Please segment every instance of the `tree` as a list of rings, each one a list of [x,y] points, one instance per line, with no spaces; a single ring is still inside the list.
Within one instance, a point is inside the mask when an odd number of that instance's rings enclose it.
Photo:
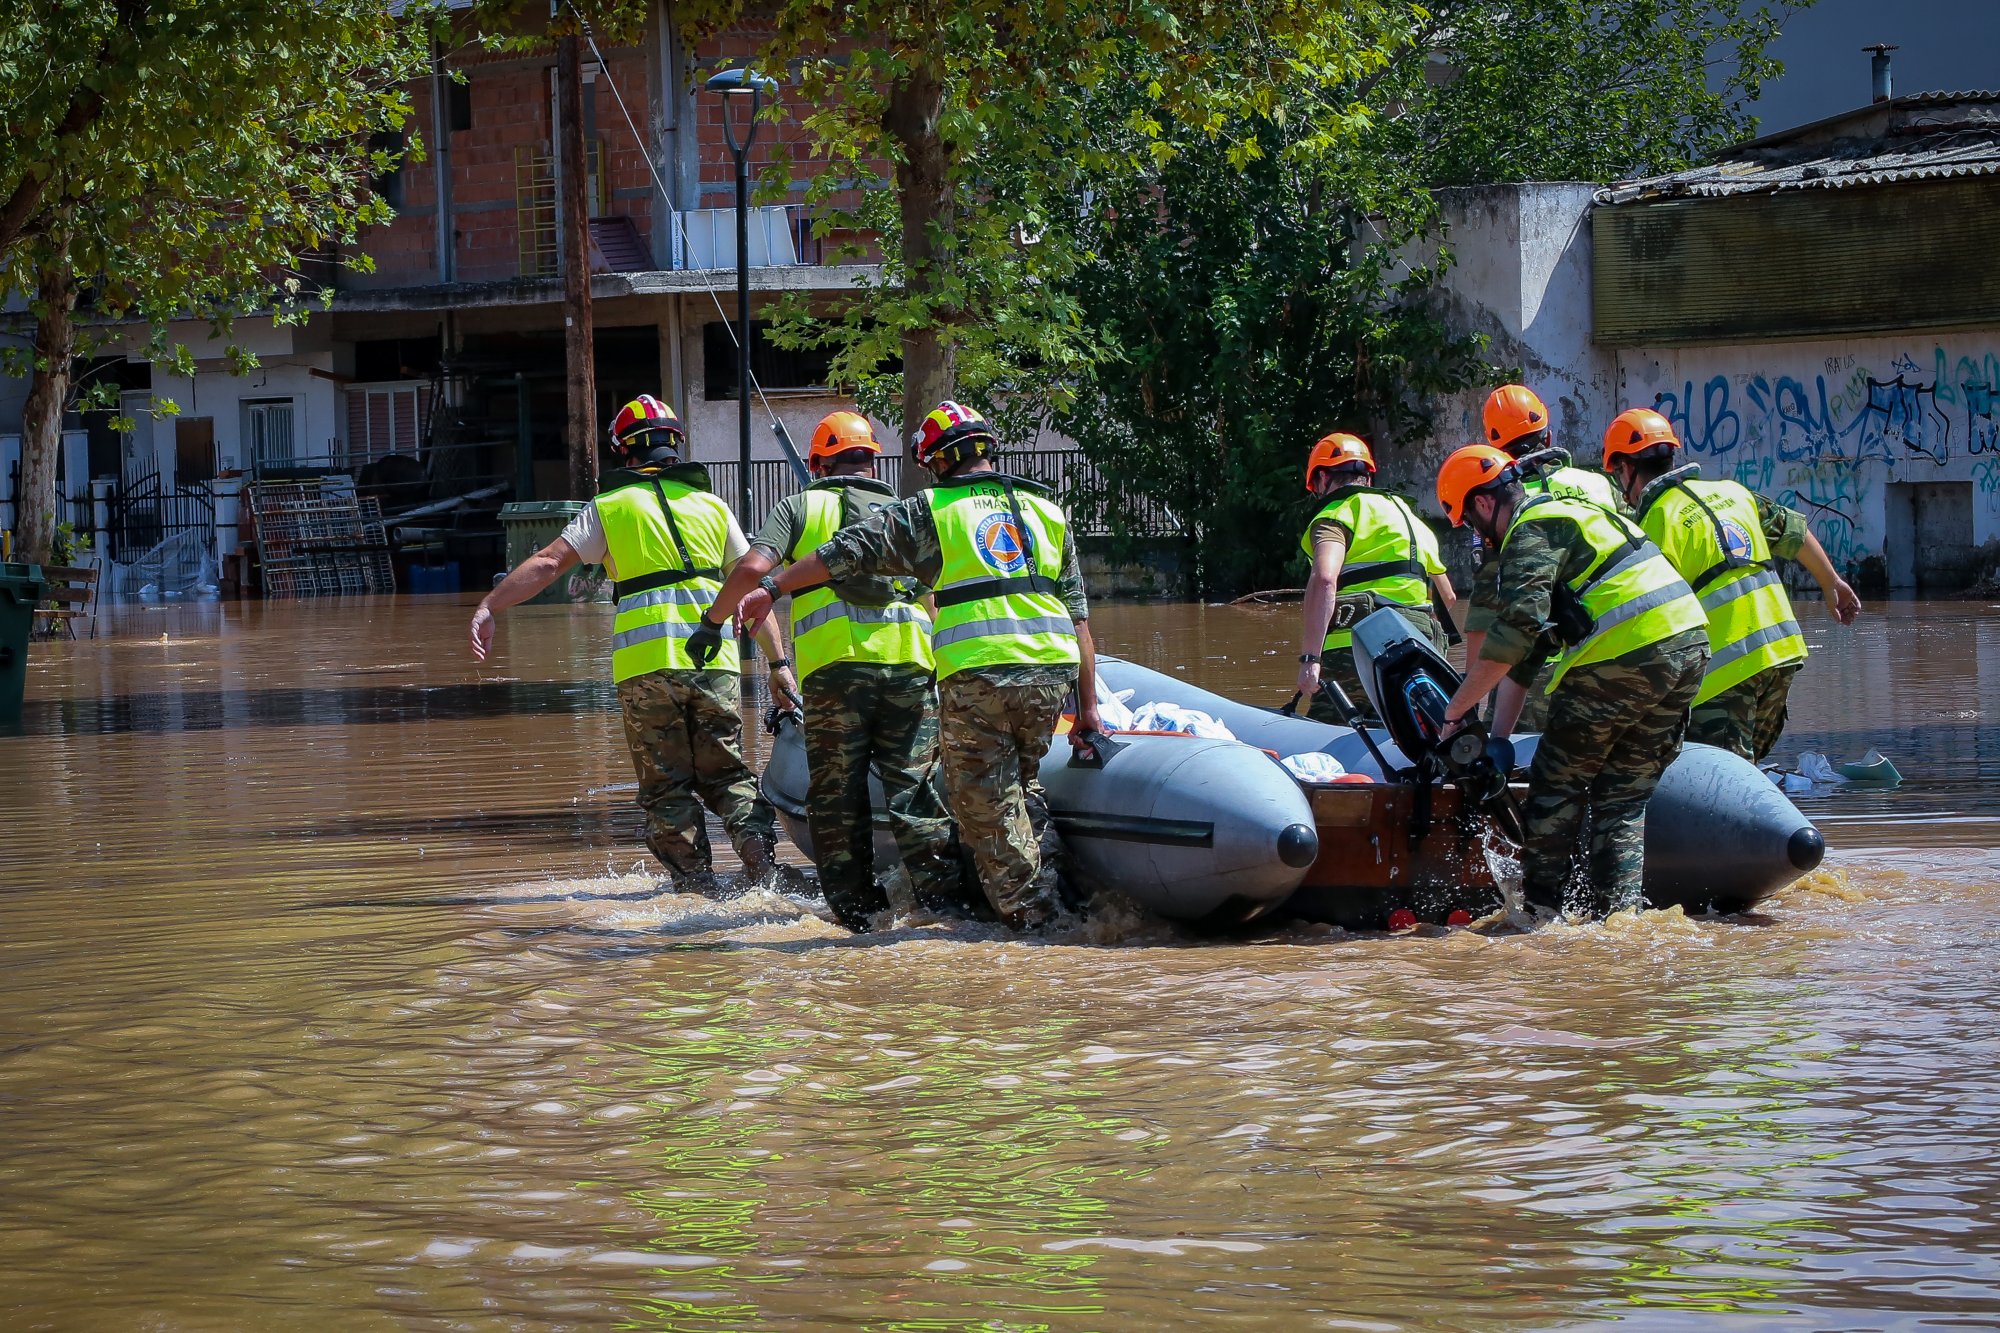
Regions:
[[[883,281],[830,318],[794,301],[780,339],[831,347],[836,378],[858,386],[864,405],[909,427],[940,399],[958,394],[1060,402],[1093,354],[1068,280],[1088,257],[1072,224],[1090,179],[1131,173],[1176,151],[1175,130],[1197,139],[1281,113],[1279,90],[1301,81],[1355,80],[1375,67],[1414,9],[1388,0],[1329,5],[1308,0],[1173,0],[1143,5],[1027,0],[994,7],[957,0],[778,0],[759,63],[768,73],[789,73],[818,171],[804,197],[821,209],[821,229],[881,237]],[[697,0],[676,9],[691,36],[717,31],[742,17],[741,0]],[[780,160],[763,181],[772,194],[787,190],[791,164]],[[1255,151],[1254,136],[1238,136],[1231,151]]]
[[[379,138],[399,130],[409,112],[406,84],[425,69],[436,15],[418,6],[396,15],[379,0],[321,0],[299,5],[243,5],[224,0],[43,0],[0,33],[0,86],[9,125],[0,153],[0,296],[27,295],[37,328],[31,351],[13,362],[31,361],[36,378],[24,414],[19,537],[26,559],[46,558],[55,519],[54,469],[72,364],[108,336],[107,321],[137,320],[150,330],[149,354],[192,374],[192,354],[165,337],[170,319],[203,319],[222,337],[236,315],[266,309],[282,320],[302,319],[309,299],[326,296],[337,247],[354,245],[361,227],[390,217],[372,182],[397,164],[402,149]]]
[[[1486,374],[1477,340],[1453,334],[1431,299],[1452,258],[1435,240],[1438,187],[1538,179],[1600,180],[1681,168],[1747,135],[1756,87],[1777,69],[1764,53],[1785,11],[1743,0],[1442,0],[1373,71],[1343,82],[1288,87],[1285,117],[1241,118],[1218,134],[1179,132],[1157,170],[1094,175],[1090,184],[1105,206],[1081,218],[1078,250],[1091,255],[1070,284],[1094,356],[1055,423],[1116,479],[1168,503],[1194,533],[1208,587],[1226,591],[1287,580],[1306,513],[1299,464],[1310,441],[1337,427],[1363,431],[1391,458],[1399,436],[1424,428],[1424,403]],[[1232,151],[1243,136],[1255,136],[1256,153]]]

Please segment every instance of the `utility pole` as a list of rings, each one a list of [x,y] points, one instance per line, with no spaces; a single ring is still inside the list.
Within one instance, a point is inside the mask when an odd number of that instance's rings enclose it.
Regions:
[[[564,317],[566,372],[565,438],[570,466],[570,499],[589,500],[596,495],[598,484],[593,337],[590,280],[590,213],[587,193],[588,163],[584,131],[581,43],[576,35],[561,38],[557,55],[558,144],[562,266],[564,281]]]

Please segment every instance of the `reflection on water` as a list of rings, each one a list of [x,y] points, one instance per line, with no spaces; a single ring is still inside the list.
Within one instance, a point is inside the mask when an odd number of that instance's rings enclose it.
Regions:
[[[1762,924],[1692,922],[1667,913],[1499,939],[1444,932],[1388,940],[1307,927],[1210,942],[1155,923],[1113,919],[1047,942],[922,924],[857,941],[775,894],[715,904],[668,893],[646,865],[605,671],[603,611],[523,607],[484,669],[464,659],[461,606],[410,600],[121,612],[112,638],[36,647],[22,732],[0,739],[0,1110],[0,1306],[10,1327],[510,1327],[1020,1329],[1554,1326],[1619,1316],[1666,1328],[1991,1326],[2000,1321],[1996,989],[1995,743],[1986,737],[1999,618],[1986,606],[1899,605],[1847,632],[1804,608],[1817,655],[1795,694],[1791,739],[1846,759],[1876,744],[1912,779],[1900,791],[1838,794],[1812,804],[1834,847],[1831,867],[1778,898]],[[1293,611],[1104,606],[1095,626],[1106,648],[1251,698],[1289,693]]]

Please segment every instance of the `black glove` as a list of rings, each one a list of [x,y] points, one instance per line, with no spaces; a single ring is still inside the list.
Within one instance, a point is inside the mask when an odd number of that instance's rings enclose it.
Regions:
[[[688,638],[686,648],[689,657],[698,669],[705,669],[718,653],[721,645],[721,627],[708,619],[704,613],[697,628]]]

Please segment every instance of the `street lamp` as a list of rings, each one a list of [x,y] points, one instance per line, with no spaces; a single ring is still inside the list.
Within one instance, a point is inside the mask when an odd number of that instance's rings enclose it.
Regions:
[[[706,80],[706,89],[721,96],[725,137],[735,162],[736,256],[738,308],[739,390],[739,519],[746,533],[752,530],[751,453],[751,336],[749,303],[748,230],[748,151],[755,140],[759,113],[765,96],[776,97],[777,81],[753,71],[737,69],[719,72]],[[731,107],[741,102],[746,109],[742,117],[746,129],[741,143],[737,142],[736,119]]]

